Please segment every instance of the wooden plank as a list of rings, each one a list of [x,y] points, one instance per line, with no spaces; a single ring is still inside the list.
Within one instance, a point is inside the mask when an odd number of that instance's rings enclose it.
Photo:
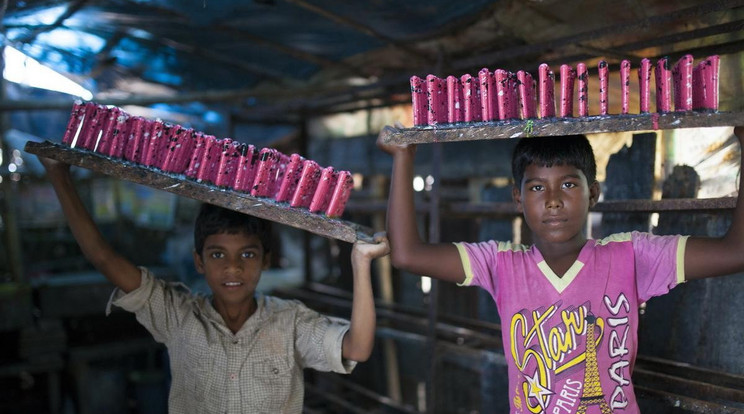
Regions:
[[[712,127],[744,125],[744,112],[717,112],[689,111],[679,112],[594,116],[571,118],[556,118],[465,123],[457,124],[444,124],[436,126],[422,126],[400,129],[386,127],[383,131],[383,142],[401,144],[415,144],[439,142],[450,142],[543,136],[553,136],[612,132],[661,130],[669,129]]]
[[[352,243],[358,240],[371,240],[373,232],[370,228],[339,219],[329,218],[323,215],[311,213],[305,209],[293,208],[285,203],[279,203],[272,199],[254,197],[249,194],[194,181],[180,174],[167,173],[157,169],[113,158],[94,152],[69,147],[47,141],[42,143],[28,142],[25,147],[26,152],[53,159],[125,180],[219,206],[301,229],[323,236]]]

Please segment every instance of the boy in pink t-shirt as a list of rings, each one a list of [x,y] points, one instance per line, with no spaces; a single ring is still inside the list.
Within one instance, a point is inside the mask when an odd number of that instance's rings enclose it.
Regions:
[[[502,335],[509,376],[509,402],[512,413],[639,413],[631,379],[637,349],[638,307],[651,297],[664,294],[683,281],[744,271],[744,193],[740,184],[734,217],[728,233],[722,238],[703,238],[682,236],[660,236],[639,232],[616,234],[600,240],[587,240],[583,232],[589,210],[596,204],[600,192],[592,148],[585,136],[570,136],[521,139],[512,156],[513,198],[532,233],[534,244],[530,246],[494,241],[478,243],[432,244],[421,242],[416,225],[412,187],[415,146],[385,144],[383,138],[388,132],[386,127],[378,140],[378,146],[393,156],[393,169],[388,210],[388,233],[394,267],[467,286],[480,286],[489,292],[496,302],[502,322]],[[744,139],[744,126],[733,130],[741,144]]]

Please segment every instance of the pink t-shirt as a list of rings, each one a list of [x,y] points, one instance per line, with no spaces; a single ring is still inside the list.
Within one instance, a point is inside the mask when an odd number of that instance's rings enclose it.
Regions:
[[[509,399],[512,414],[525,413],[566,414],[575,413],[585,404],[588,412],[607,413],[606,407],[616,413],[639,413],[631,382],[631,375],[637,351],[638,308],[640,304],[652,297],[664,294],[684,280],[684,250],[687,236],[657,236],[647,233],[633,232],[616,234],[601,240],[589,240],[582,249],[576,261],[563,277],[558,277],[549,267],[536,247],[512,244],[507,242],[456,243],[466,275],[463,285],[481,287],[490,292],[497,305],[501,319],[503,341],[509,376]]]

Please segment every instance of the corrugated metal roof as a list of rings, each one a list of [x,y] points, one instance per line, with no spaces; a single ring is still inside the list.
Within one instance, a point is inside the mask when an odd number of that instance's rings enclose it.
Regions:
[[[180,1],[164,0],[64,1],[30,0],[9,3],[3,21],[6,43],[60,71],[75,76],[96,93],[98,101],[175,104],[183,102],[222,102],[233,117],[254,120],[296,119],[303,115],[364,105],[406,101],[409,75],[474,73],[482,67],[535,71],[540,63],[560,64],[605,59],[613,65],[623,58],[636,59],[693,52],[699,56],[708,53],[729,53],[742,50],[744,1],[676,1],[666,0],[620,2],[607,0],[474,1],[414,0],[407,1],[275,0],[231,1],[224,0]]]

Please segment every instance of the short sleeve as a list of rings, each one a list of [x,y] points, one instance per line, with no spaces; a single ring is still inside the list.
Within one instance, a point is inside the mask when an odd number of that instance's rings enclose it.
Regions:
[[[639,300],[646,301],[653,297],[663,295],[680,283],[685,282],[684,267],[684,252],[688,236],[675,235],[671,236],[660,236],[642,232],[632,232],[632,240],[635,258],[635,268]]]
[[[174,334],[175,329],[179,326],[185,315],[191,312],[193,308],[192,303],[194,299],[186,287],[179,283],[170,283],[154,277],[150,271],[141,266],[142,281],[138,288],[128,293],[115,288],[107,306],[107,314],[110,310],[110,306],[114,305],[135,314],[136,318],[153,336],[156,341],[167,344]]]
[[[330,371],[343,374],[350,374],[356,365],[356,361],[344,360],[342,356],[343,339],[350,326],[348,320],[323,315],[298,302],[298,310],[296,318],[296,325],[297,335],[295,341],[295,346],[300,358],[302,366],[320,371]]]
[[[455,243],[461,258],[464,272],[466,276],[465,280],[458,285],[463,286],[479,286],[491,292],[495,292],[495,274],[497,270],[497,258],[499,250],[499,242],[491,241],[476,243]]]

